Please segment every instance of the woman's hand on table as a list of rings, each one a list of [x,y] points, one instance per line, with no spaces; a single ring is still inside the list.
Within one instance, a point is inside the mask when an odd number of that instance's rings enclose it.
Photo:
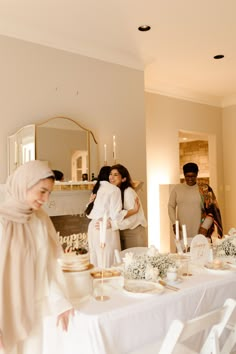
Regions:
[[[70,316],[74,316],[74,308],[72,308],[64,312],[59,315],[58,314],[57,321],[56,325],[59,326],[61,325],[63,331],[67,331],[68,329],[69,322]]]

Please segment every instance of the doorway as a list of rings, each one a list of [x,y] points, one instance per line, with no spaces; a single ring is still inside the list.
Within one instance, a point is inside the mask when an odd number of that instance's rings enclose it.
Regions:
[[[83,151],[79,150],[81,151],[75,151],[72,156],[72,180],[73,182],[82,181],[82,175],[84,174],[88,174],[88,152],[87,150]]]

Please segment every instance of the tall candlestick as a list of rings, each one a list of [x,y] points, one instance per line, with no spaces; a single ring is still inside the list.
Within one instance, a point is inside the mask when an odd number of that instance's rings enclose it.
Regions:
[[[107,146],[108,145],[104,144],[104,165],[107,165]]]
[[[184,246],[187,247],[188,246],[187,235],[186,225],[182,225],[182,230],[183,238]]]
[[[114,163],[116,160],[116,138],[114,134],[113,136],[113,157]]]
[[[104,254],[106,243],[106,238],[107,220],[107,214],[105,213],[102,219],[102,221],[99,221],[100,231],[100,239],[101,257],[101,269],[102,267],[101,276],[101,282],[100,295],[98,295],[94,298],[98,301],[104,301],[109,300],[109,296],[105,295],[104,294],[104,286],[103,288],[104,283],[104,279],[105,257],[104,259],[105,254]]]
[[[177,219],[175,225],[176,236],[176,240],[179,241],[179,222]]]

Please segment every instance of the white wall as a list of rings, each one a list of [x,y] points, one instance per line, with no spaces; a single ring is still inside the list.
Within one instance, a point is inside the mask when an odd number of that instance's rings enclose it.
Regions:
[[[166,247],[164,240],[160,239],[169,236],[162,233],[160,229],[160,210],[161,202],[159,199],[159,184],[174,184],[179,183],[179,152],[178,131],[183,130],[206,133],[214,137],[216,153],[217,158],[213,162],[215,165],[214,188],[223,213],[224,207],[223,182],[222,136],[222,113],[221,108],[186,101],[150,93],[146,93],[146,131],[147,149],[148,193],[148,207],[149,229],[149,243],[155,244],[161,249]]]
[[[225,184],[224,188],[225,196],[225,233],[228,233],[229,229],[236,226],[236,203],[235,205],[236,197],[236,135],[236,105],[224,108],[223,111],[223,147],[224,169],[224,180]]]
[[[147,157],[149,213],[149,223],[150,243],[160,244],[159,214],[159,184],[167,184],[178,183],[179,171],[178,130],[185,130],[209,134],[216,148],[212,153],[213,159],[211,170],[217,172],[211,176],[217,194],[227,231],[234,223],[234,213],[233,208],[235,189],[234,183],[236,175],[235,139],[234,135],[236,124],[234,117],[236,113],[236,106],[223,109],[150,93],[146,93],[146,109],[144,105],[144,73],[140,71],[117,65],[50,48],[0,36],[0,47],[1,51],[0,64],[0,120],[1,124],[0,137],[0,156],[1,160],[0,183],[4,183],[7,175],[7,136],[13,133],[24,125],[38,122],[57,115],[71,117],[87,128],[93,131],[99,143],[100,164],[103,165],[103,144],[107,143],[108,155],[108,163],[112,165],[112,135],[116,134],[117,146],[117,160],[127,166],[133,178],[144,181],[145,185],[141,195],[145,208],[146,192],[146,157]],[[224,160],[227,215],[224,215],[224,200],[222,142],[224,142]],[[223,113],[223,141],[222,138],[222,111]],[[145,108],[146,110],[146,133],[145,130]]]
[[[108,155],[108,164],[112,164],[112,135],[116,134],[117,146],[117,160],[129,169],[133,178],[144,181],[146,187],[145,126],[144,99],[144,72],[58,50],[18,40],[0,36],[0,47],[1,51],[0,64],[0,95],[1,99],[0,110],[1,127],[0,134],[0,157],[1,161],[0,178],[0,183],[4,183],[7,175],[7,136],[12,134],[24,125],[38,122],[57,115],[63,115],[75,119],[85,127],[93,131],[99,143],[100,163],[103,164],[103,144],[107,143]],[[145,190],[142,197],[145,198]]]

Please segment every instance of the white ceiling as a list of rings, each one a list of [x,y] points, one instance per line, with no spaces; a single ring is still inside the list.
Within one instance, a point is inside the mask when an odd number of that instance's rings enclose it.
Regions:
[[[145,70],[145,90],[222,106],[236,103],[236,0],[98,0],[0,0],[0,34],[25,40],[127,66]],[[144,24],[151,25],[151,32],[138,32],[137,27]],[[225,58],[221,60],[212,59],[215,54],[224,54]]]

